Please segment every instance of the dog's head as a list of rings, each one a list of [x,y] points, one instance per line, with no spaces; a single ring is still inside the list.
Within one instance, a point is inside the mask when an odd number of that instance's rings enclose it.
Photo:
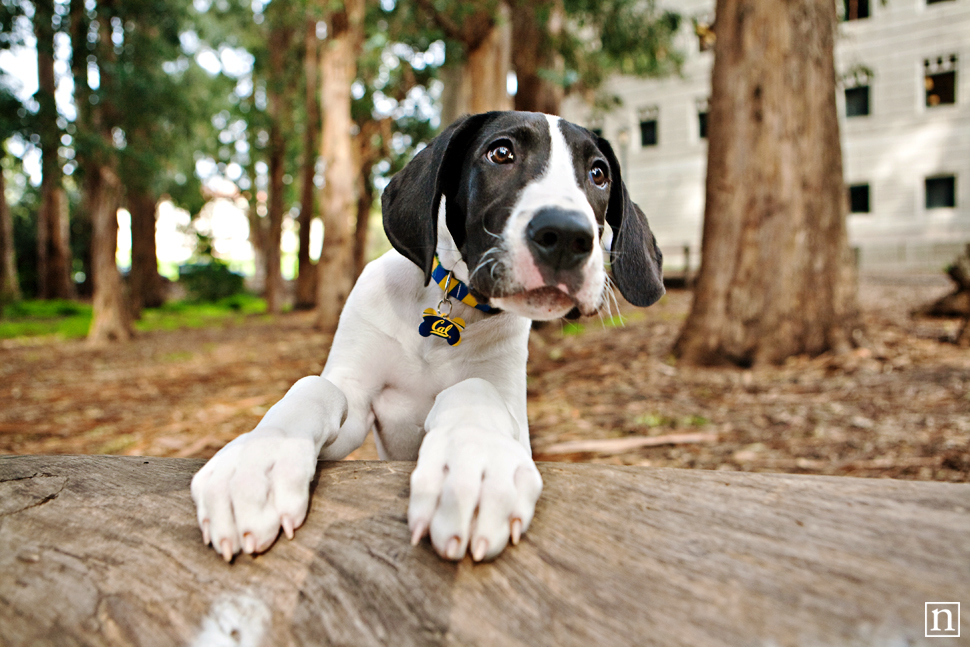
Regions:
[[[386,187],[382,200],[384,228],[394,248],[422,268],[429,281],[435,253],[478,298],[494,306],[533,319],[555,319],[575,310],[590,315],[602,306],[605,294],[604,248],[608,254],[614,282],[628,302],[648,307],[663,295],[662,256],[642,211],[632,202],[623,183],[617,159],[607,140],[557,117],[527,112],[494,112],[462,117],[429,143]]]

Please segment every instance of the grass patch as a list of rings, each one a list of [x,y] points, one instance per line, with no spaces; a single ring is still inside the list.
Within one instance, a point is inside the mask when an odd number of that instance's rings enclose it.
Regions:
[[[179,301],[167,303],[156,309],[147,309],[143,311],[141,320],[135,322],[134,329],[144,332],[163,330],[168,331],[189,328],[201,328],[231,323],[238,323],[248,316],[263,314],[266,310],[265,301],[252,295],[239,294],[224,298],[214,302],[199,302]]]
[[[598,321],[593,319],[585,323],[566,321],[561,325],[561,335],[564,337],[584,334],[588,330],[605,329],[623,327],[628,323],[643,320],[645,317],[643,313],[635,312],[628,315],[616,315],[608,317],[603,317]]]
[[[86,336],[90,326],[92,309],[90,305],[64,300],[52,300],[46,301],[30,300],[9,304],[3,307],[0,319],[0,339],[9,339],[25,337],[54,336],[66,339],[82,338]]]
[[[64,339],[86,338],[91,323],[92,309],[91,305],[65,300],[27,300],[4,306],[0,318],[0,339],[10,339],[28,337],[53,336]],[[134,322],[135,330],[144,332],[216,326],[240,322],[249,316],[265,314],[266,308],[265,301],[252,295],[238,294],[209,303],[180,301],[167,303],[159,308],[144,310],[139,321]]]

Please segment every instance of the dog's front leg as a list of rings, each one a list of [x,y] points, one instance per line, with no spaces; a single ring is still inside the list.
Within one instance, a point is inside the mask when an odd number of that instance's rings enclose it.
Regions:
[[[527,429],[521,429],[498,390],[488,381],[476,378],[463,381],[443,391],[438,395],[425,423],[427,433],[421,445],[417,465],[411,477],[411,490],[408,516],[413,545],[429,532],[434,549],[445,559],[461,560],[468,549],[476,561],[495,558],[511,540],[514,545],[529,526],[543,485],[528,448]]]
[[[193,478],[191,487],[205,544],[210,543],[228,562],[236,552],[256,553],[267,550],[276,539],[281,528],[290,539],[306,517],[310,484],[315,472],[317,458],[323,447],[335,441],[347,417],[348,401],[343,392],[327,379],[319,376],[309,376],[297,381],[280,401],[271,408],[253,431],[239,436],[220,450]]]

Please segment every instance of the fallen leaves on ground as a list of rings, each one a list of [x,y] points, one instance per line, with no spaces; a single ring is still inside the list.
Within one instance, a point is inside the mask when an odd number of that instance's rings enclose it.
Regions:
[[[538,459],[713,469],[790,472],[955,481],[970,481],[970,353],[945,341],[957,332],[959,320],[911,319],[910,310],[948,291],[944,279],[929,278],[900,281],[864,280],[859,292],[866,326],[865,345],[848,354],[792,358],[784,365],[750,369],[681,367],[668,354],[690,306],[690,292],[673,290],[658,304],[644,311],[625,307],[626,325],[590,319],[578,327],[549,324],[533,332],[530,342],[529,414],[534,452]],[[218,328],[142,334],[131,344],[95,349],[81,342],[7,341],[0,348],[0,453],[28,454],[87,453],[208,457],[237,435],[253,428],[265,411],[300,377],[321,372],[331,338],[314,330],[311,313],[292,313],[270,320],[255,318]],[[351,457],[376,458],[372,439]]]

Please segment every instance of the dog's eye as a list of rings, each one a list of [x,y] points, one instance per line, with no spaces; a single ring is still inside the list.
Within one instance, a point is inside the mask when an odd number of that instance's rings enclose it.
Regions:
[[[503,141],[494,143],[485,156],[488,160],[496,164],[509,164],[513,162],[514,158],[514,154],[509,143],[510,142]]]
[[[589,170],[589,179],[598,187],[603,188],[608,184],[609,180],[607,171],[601,163],[597,163]]]

